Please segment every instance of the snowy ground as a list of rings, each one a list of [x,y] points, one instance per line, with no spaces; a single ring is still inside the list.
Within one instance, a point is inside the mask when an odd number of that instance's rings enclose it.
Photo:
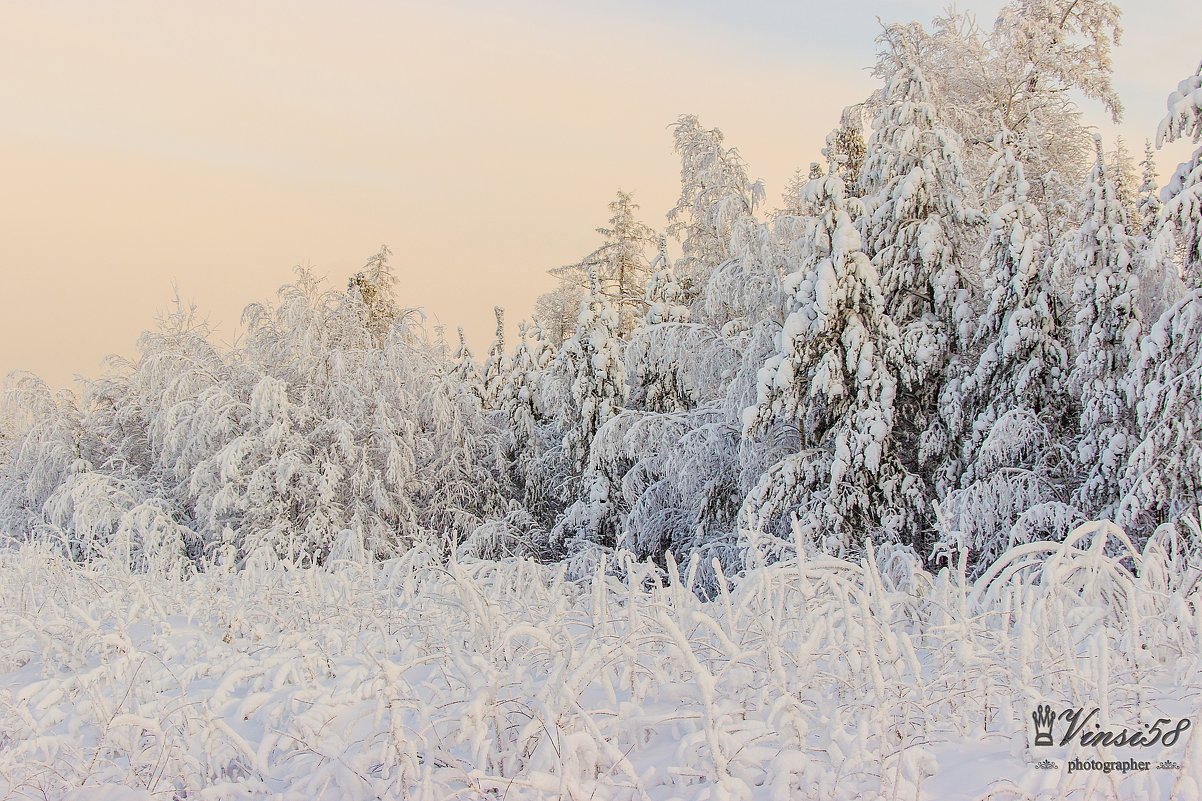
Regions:
[[[0,798],[138,799],[632,799],[1197,798],[1202,779],[1202,625],[1196,564],[1152,545],[1135,579],[1104,554],[1096,531],[1064,547],[1026,546],[1010,553],[1008,567],[975,584],[923,572],[899,554],[880,550],[862,564],[816,559],[758,570],[710,602],[699,601],[676,580],[598,578],[584,584],[563,582],[557,570],[522,562],[439,564],[421,552],[376,567],[345,563],[313,571],[261,564],[238,573],[217,571],[187,579],[131,574],[116,565],[73,566],[33,547],[0,554]],[[1104,727],[1115,729],[1186,717],[1193,723],[1173,745],[1139,748],[1032,747],[1032,710],[1043,701],[1055,708],[1098,706]],[[1152,769],[1130,773],[1066,770],[1070,758],[1151,761]],[[1158,768],[1167,759],[1186,768]]]

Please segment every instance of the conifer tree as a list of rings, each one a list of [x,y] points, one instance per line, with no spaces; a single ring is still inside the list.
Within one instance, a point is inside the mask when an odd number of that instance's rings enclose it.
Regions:
[[[894,433],[900,451],[917,472],[917,440],[931,419],[948,367],[969,342],[975,321],[965,271],[966,253],[976,226],[982,221],[960,163],[960,137],[939,120],[929,84],[919,64],[918,39],[912,26],[890,26],[880,38],[888,49],[877,68],[881,73],[887,58],[893,67],[880,102],[860,181],[869,211],[862,224],[866,245],[881,276],[886,309],[901,331],[901,386],[898,397],[899,421]]]
[[[484,394],[480,373],[470,349],[466,342],[462,326],[457,328],[459,344],[452,358],[452,375],[455,380],[482,401]]]
[[[1063,497],[1061,456],[1056,446],[1071,421],[1066,384],[1068,359],[1053,309],[1054,295],[1044,263],[1044,220],[1029,195],[1019,142],[1009,131],[1002,131],[994,142],[997,150],[985,194],[997,205],[979,263],[989,304],[973,338],[980,357],[941,390],[938,418],[923,435],[921,458],[935,467],[944,514],[939,550],[966,549],[983,565],[1007,547],[1011,539],[1040,536],[1039,527],[1054,529],[1065,525],[1073,513]],[[1035,509],[1047,514],[1020,532],[1015,529],[1024,511]]]
[[[1155,230],[1161,207],[1156,176],[1156,169],[1153,145],[1151,140],[1145,140],[1145,156],[1141,163],[1142,173],[1139,189],[1138,215],[1136,219],[1139,227],[1138,233],[1148,236]]]
[[[481,377],[481,388],[482,398],[485,408],[496,409],[501,407],[503,390],[506,378],[504,331],[504,313],[502,307],[496,306],[494,310],[496,321],[496,330],[495,337],[485,361],[483,373]]]
[[[1142,343],[1139,362],[1131,386],[1136,407],[1139,443],[1130,457],[1123,483],[1124,495],[1120,505],[1120,522],[1144,534],[1156,525],[1186,515],[1198,516],[1202,495],[1202,424],[1197,405],[1202,395],[1202,146],[1180,165],[1160,197],[1164,200],[1157,239],[1161,244],[1175,236],[1183,259],[1181,270],[1187,293],[1163,312]],[[1158,142],[1186,139],[1202,143],[1202,65],[1196,74],[1182,81],[1168,99],[1168,114],[1159,127]]]
[[[595,271],[603,292],[617,311],[619,318],[619,333],[627,337],[646,314],[644,297],[646,284],[650,273],[650,266],[646,254],[647,249],[656,243],[655,232],[635,217],[639,207],[634,201],[631,193],[619,190],[616,199],[609,204],[610,217],[608,226],[596,229],[604,238],[604,244],[587,257],[581,264]]]
[[[395,294],[396,279],[390,264],[391,251],[387,245],[382,245],[379,251],[369,259],[364,268],[349,279],[348,290],[357,291],[363,304],[363,314],[365,324],[371,332],[377,345],[382,345],[389,329],[400,313],[395,301]]]
[[[657,255],[652,263],[646,287],[645,296],[647,310],[646,323],[650,325],[673,322],[687,322],[689,318],[689,310],[684,304],[687,300],[685,293],[677,279],[674,269],[667,256],[665,238],[661,235],[658,239]]]
[[[618,334],[618,315],[602,292],[596,276],[591,274],[589,294],[581,304],[575,335],[565,343],[560,355],[568,386],[565,446],[578,474],[588,465],[590,445],[598,429],[620,412],[624,405],[626,396],[626,380],[622,357],[623,343]]]
[[[885,310],[877,273],[864,251],[852,216],[863,210],[858,201],[846,199],[844,185],[832,167],[826,176],[809,182],[806,197],[818,214],[809,242],[803,249],[808,255],[785,280],[787,315],[776,349],[759,373],[756,403],[744,411],[744,426],[748,436],[766,430],[777,420],[791,421],[799,428],[801,449],[771,468],[747,497],[742,515],[749,522],[762,514],[794,514],[804,541],[838,554],[858,549],[866,537],[896,538],[905,523],[897,517],[907,504],[897,496],[914,491],[914,481],[904,476],[889,450],[897,385],[895,369],[886,358],[897,346],[897,331]],[[789,533],[778,529],[776,535],[787,542]]]
[[[1172,225],[1160,225],[1161,204],[1157,182],[1153,146],[1149,139],[1145,144],[1145,156],[1142,162],[1142,173],[1136,217],[1131,227],[1134,243],[1134,270],[1140,286],[1139,298],[1141,315],[1146,322],[1145,328],[1155,323],[1167,308],[1171,306],[1185,294],[1185,287],[1175,260],[1176,244]]]
[[[1202,148],[1198,148],[1188,160],[1180,164],[1162,193],[1163,202],[1162,216],[1175,227],[1177,245],[1182,251],[1181,275],[1191,288],[1202,285]],[[1168,99],[1168,114],[1159,126],[1157,137],[1158,143],[1180,140],[1202,141],[1202,64],[1197,73],[1182,81]]]
[[[862,117],[863,111],[861,105],[845,108],[841,116],[840,125],[827,136],[824,151],[826,158],[835,165],[836,172],[845,183],[845,191],[849,196],[859,196],[865,192],[861,182],[867,152],[867,148],[863,133]],[[796,177],[801,178],[800,169]],[[800,184],[804,186],[804,179]]]
[[[1114,185],[1114,190],[1119,202],[1122,206],[1128,223],[1128,233],[1133,234],[1138,232],[1134,229],[1139,216],[1140,190],[1137,182],[1134,163],[1127,149],[1122,136],[1116,136],[1113,154],[1106,165],[1107,174]]]
[[[539,379],[536,358],[529,345],[527,324],[524,320],[519,325],[519,342],[506,370],[501,399],[501,406],[505,411],[519,448],[532,447],[535,443],[537,425],[541,416],[538,394]]]
[[[1086,186],[1076,247],[1079,281],[1075,292],[1077,309],[1075,336],[1077,355],[1069,383],[1079,400],[1081,437],[1075,454],[1084,475],[1076,497],[1079,508],[1092,517],[1110,517],[1119,496],[1119,482],[1133,443],[1133,412],[1128,402],[1126,381],[1138,350],[1142,322],[1138,304],[1138,282],[1132,272],[1134,243],[1127,232],[1126,212],[1115,181],[1110,177],[1098,138],[1097,159]]]
[[[988,304],[973,336],[980,355],[960,381],[949,382],[940,395],[940,417],[924,436],[923,459],[937,458],[940,451],[951,456],[941,470],[944,489],[956,487],[964,471],[971,471],[973,456],[994,422],[1006,411],[1020,406],[1037,414],[1056,407],[1066,389],[1067,351],[1056,328],[1052,306],[1054,295],[1044,263],[1044,219],[1027,195],[1030,189],[1019,153],[1019,143],[1011,132],[1002,132],[996,140],[997,152],[985,194],[999,207],[990,218],[990,228],[980,259],[979,273],[983,278]]]
[[[892,25],[881,37],[889,42],[897,66],[888,81],[876,119],[861,179],[869,214],[863,225],[866,248],[878,266],[887,311],[900,326],[925,318],[935,324],[947,350],[968,340],[971,310],[962,269],[968,229],[980,220],[959,160],[960,140],[954,131],[939,122],[928,82],[920,67],[906,28]]]

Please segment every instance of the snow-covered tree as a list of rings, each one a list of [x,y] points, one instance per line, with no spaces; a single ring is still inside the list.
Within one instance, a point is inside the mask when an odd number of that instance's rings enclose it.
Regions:
[[[519,341],[506,371],[501,396],[501,406],[507,414],[510,426],[520,447],[526,447],[534,442],[537,424],[543,415],[542,408],[538,397],[540,378],[536,357],[529,344],[527,324],[524,320],[519,325]]]
[[[475,529],[459,550],[459,556],[496,559],[517,555],[543,559],[552,558],[555,554],[549,540],[548,529],[563,505],[556,497],[554,489],[563,478],[555,468],[560,461],[554,458],[556,430],[550,425],[543,396],[546,364],[540,365],[541,342],[536,340],[532,348],[527,323],[519,323],[519,341],[506,367],[498,405],[503,414],[507,433],[503,453],[513,497],[503,515],[490,519]]]
[[[941,419],[927,434],[924,450],[928,459],[944,447],[961,453],[947,465],[944,478],[947,487],[955,486],[962,471],[971,469],[972,456],[996,419],[1009,409],[1023,407],[1037,414],[1056,408],[1066,388],[1067,351],[1056,328],[1052,307],[1053,293],[1045,266],[1043,217],[1028,197],[1029,187],[1014,135],[1005,131],[997,138],[997,152],[985,194],[999,207],[990,217],[990,229],[978,264],[988,304],[977,325],[973,340],[981,355],[962,380],[946,386],[940,400]]]
[[[613,547],[617,522],[609,497],[613,487],[593,468],[595,436],[624,409],[627,391],[623,357],[624,343],[618,335],[618,316],[601,289],[595,274],[590,273],[590,290],[581,306],[575,335],[562,346],[557,358],[556,370],[559,374],[559,428],[562,433],[562,451],[571,474],[567,485],[576,499],[557,520],[551,534],[551,541],[564,548],[571,563],[600,546]]]
[[[646,323],[650,325],[673,322],[687,322],[689,318],[689,310],[684,304],[689,299],[677,279],[673,267],[666,254],[665,238],[661,235],[658,239],[657,255],[650,266],[649,275],[645,291],[645,301],[647,310]]]
[[[619,314],[619,333],[627,337],[646,314],[645,290],[652,267],[646,255],[648,249],[657,243],[655,232],[635,217],[639,207],[634,201],[632,193],[619,190],[616,199],[609,204],[610,217],[608,226],[596,229],[603,237],[603,244],[575,264],[551,270],[551,274],[580,286],[582,292],[588,289],[590,273],[596,277],[601,291]]]
[[[682,255],[676,265],[677,278],[686,296],[691,296],[705,285],[712,271],[732,257],[731,246],[732,227],[742,218],[751,217],[764,196],[762,184],[750,182],[744,163],[736,150],[724,148],[724,135],[717,129],[704,129],[695,115],[686,115],[679,118],[673,129],[674,146],[681,160],[681,193],[676,204],[668,214],[668,233],[681,241]]]
[[[1084,175],[1090,152],[1090,137],[1074,98],[1081,96],[1097,101],[1117,121],[1123,109],[1112,84],[1111,53],[1121,34],[1119,7],[1105,0],[1013,0],[1002,7],[990,31],[981,29],[970,14],[952,9],[938,17],[919,48],[925,73],[949,113],[947,121],[967,143],[965,165],[973,185],[980,185],[992,170],[988,165],[994,133],[1001,127],[1028,134],[1027,176],[1030,186],[1029,199],[1044,212],[1045,221],[1053,222],[1049,213],[1060,200],[1073,198],[1073,189]],[[877,76],[884,79],[892,70],[885,63]],[[1058,179],[1044,181],[1049,172]]]
[[[1129,228],[1128,232],[1132,234],[1139,233],[1135,228],[1139,219],[1140,185],[1135,172],[1135,165],[1122,136],[1116,136],[1114,149],[1107,162],[1106,169],[1108,175],[1113,182],[1116,195],[1123,208]]]
[[[620,412],[625,403],[627,388],[622,356],[624,345],[618,334],[619,323],[617,314],[602,291],[595,275],[590,282],[590,292],[581,305],[575,335],[564,344],[559,357],[569,386],[568,419],[565,426],[565,445],[578,473],[588,464],[589,448],[597,430]]]
[[[1136,219],[1137,229],[1133,231],[1135,238],[1135,270],[1140,286],[1140,309],[1143,319],[1150,324],[1155,322],[1167,308],[1171,306],[1185,294],[1185,286],[1175,259],[1177,247],[1172,225],[1160,226],[1162,205],[1156,180],[1156,168],[1152,143],[1149,139],[1145,145],[1145,156],[1142,162],[1142,178],[1139,190],[1138,210]]]
[[[770,215],[773,219],[784,216],[799,217],[805,213],[802,203],[804,188],[810,177],[805,169],[798,168],[788,178],[781,196],[781,206]]]
[[[859,202],[845,197],[844,183],[833,171],[809,183],[806,197],[818,213],[804,260],[784,279],[788,313],[777,341],[777,352],[766,361],[759,373],[756,403],[743,413],[747,435],[758,434],[782,420],[799,428],[801,449],[769,469],[745,501],[743,516],[750,524],[767,516],[794,520],[803,540],[835,553],[849,553],[869,537],[896,537],[903,527],[906,502],[900,497],[915,490],[913,477],[904,476],[889,450],[897,385],[895,370],[886,357],[897,348],[897,330],[885,310],[877,271],[863,251],[853,216],[863,210]],[[776,531],[779,537],[788,541],[788,531]]]
[[[484,393],[480,372],[470,348],[466,342],[462,326],[457,329],[459,345],[452,357],[451,376],[455,380],[478,398],[483,399]]]
[[[446,379],[446,371],[431,360],[431,352],[414,313],[401,314],[382,349],[367,347],[372,340],[354,312],[336,295],[323,291],[314,279],[302,272],[296,283],[280,289],[278,304],[252,304],[244,314],[248,335],[240,363],[245,373],[234,386],[238,433],[195,467],[191,485],[198,489],[196,512],[212,532],[228,527],[238,534],[243,551],[265,546],[294,558],[321,559],[341,531],[352,530],[370,553],[394,553],[413,542],[430,539],[442,543],[467,534],[498,502],[500,490],[494,465],[497,431],[485,422],[465,386]],[[455,442],[454,448],[433,444]]]
[[[521,339],[509,366],[503,403],[511,437],[508,461],[524,510],[538,525],[537,555],[545,557],[553,552],[548,539],[549,533],[565,508],[577,499],[580,475],[567,451],[564,433],[573,419],[570,376],[565,373],[557,351],[546,338],[540,325],[535,323],[531,339],[529,329],[521,330]]]
[[[582,286],[573,275],[558,276],[556,287],[540,296],[536,299],[533,318],[542,331],[545,339],[551,346],[558,348],[573,335],[580,305],[585,295],[586,283]]]
[[[1121,38],[1120,10],[1117,4],[1103,0],[1013,0],[1000,10],[994,35],[1004,79],[1022,75],[1027,79],[1011,85],[1009,99],[1015,101],[1011,113],[1020,115],[1038,111],[1046,120],[1049,111],[1069,112],[1064,94],[1072,88],[1100,102],[1115,122],[1121,118],[1123,108],[1112,83],[1111,51]],[[1022,129],[1022,117],[1002,120],[1011,129]]]
[[[1052,430],[1041,416],[1022,406],[1007,409],[993,422],[973,453],[973,479],[948,493],[938,506],[939,535],[934,544],[932,555],[937,560],[956,564],[961,554],[966,554],[972,574],[979,574],[1011,547],[1038,540],[1057,539],[1084,521],[1085,517],[1066,496],[1059,479],[1064,470],[1064,463],[1071,459],[1059,443],[1060,433]]]
[[[32,413],[18,434],[0,480],[0,521],[61,544],[69,556],[87,559],[107,551],[139,566],[205,562],[218,550],[240,559],[262,549],[306,564],[323,560],[340,540],[352,537],[367,554],[394,554],[421,540],[444,547],[502,509],[503,479],[496,460],[499,433],[425,336],[417,312],[400,310],[379,342],[358,293],[327,291],[303,270],[295,283],[281,289],[277,304],[252,304],[244,316],[247,333],[233,352],[221,352],[209,342],[207,332],[182,305],[140,340],[140,356],[133,361],[114,360],[104,377],[86,384],[80,399],[54,398],[35,380],[18,380],[9,400]]]
[[[895,71],[890,76],[874,124],[861,179],[869,214],[863,225],[866,251],[871,254],[880,274],[887,311],[900,326],[924,319],[934,324],[946,350],[968,340],[971,310],[962,265],[968,229],[981,220],[960,163],[959,135],[939,122],[928,81],[919,66],[911,29],[891,25],[880,38],[887,41],[895,61]]]
[[[502,404],[502,396],[506,379],[506,362],[504,332],[504,313],[502,308],[498,306],[493,308],[496,320],[496,333],[485,360],[484,368],[481,378],[482,400],[486,409],[499,409]]]
[[[930,86],[922,70],[917,50],[922,38],[915,26],[890,26],[880,38],[892,56],[893,69],[879,105],[860,182],[869,211],[862,223],[866,246],[880,274],[886,310],[900,329],[902,383],[898,401],[901,422],[896,432],[902,453],[916,457],[915,441],[926,426],[941,387],[945,369],[969,341],[974,320],[964,265],[980,216],[960,162],[960,136],[939,121]]]
[[[1152,140],[1145,140],[1145,153],[1141,165],[1141,182],[1138,188],[1139,196],[1136,220],[1139,226],[1138,233],[1145,235],[1151,235],[1156,227],[1162,205],[1159,199],[1159,188],[1157,184],[1157,171]]]
[[[864,192],[860,183],[867,151],[863,130],[863,106],[857,105],[844,109],[839,126],[826,136],[823,155],[833,164],[838,175],[844,181],[845,189],[849,196],[858,196]],[[805,187],[803,179],[799,188]],[[797,178],[802,178],[799,169]]]
[[[997,151],[986,193],[997,206],[981,256],[980,269],[989,303],[973,337],[980,356],[945,384],[939,398],[938,417],[922,436],[920,458],[935,474],[944,509],[940,547],[966,548],[980,558],[1000,547],[993,532],[1012,528],[1017,510],[1063,502],[1058,447],[1063,430],[1071,424],[1066,383],[1068,357],[1052,310],[1053,292],[1045,266],[1042,215],[1028,197],[1029,186],[1014,135],[1003,130],[996,140]],[[1008,497],[1019,499],[994,510],[1000,519],[986,523],[972,518],[983,511],[973,498]],[[1024,440],[1033,431],[1046,431],[1046,436]],[[1032,453],[1035,443],[1043,443],[1044,449]],[[972,521],[971,532],[960,521]]]
[[[1149,531],[1158,523],[1184,515],[1198,515],[1202,496],[1202,425],[1197,406],[1202,395],[1202,146],[1180,165],[1161,196],[1163,203],[1157,240],[1163,242],[1175,233],[1184,261],[1181,267],[1188,292],[1161,315],[1142,343],[1139,363],[1132,382],[1133,397],[1136,402],[1139,441],[1128,463],[1120,512],[1121,521],[1141,531]],[[1186,139],[1202,143],[1202,66],[1196,74],[1182,81],[1168,99],[1168,113],[1159,128],[1158,142]]]
[[[357,291],[363,303],[363,313],[366,325],[379,345],[386,339],[388,330],[400,312],[395,300],[396,279],[389,262],[391,251],[387,245],[382,245],[377,254],[370,258],[362,270],[353,275],[348,282],[348,290]]]
[[[652,271],[646,287],[647,323],[634,332],[626,352],[628,372],[633,378],[633,393],[629,401],[637,407],[656,412],[679,411],[693,407],[698,399],[697,388],[690,386],[687,376],[691,375],[682,363],[682,353],[674,344],[688,338],[682,335],[686,330],[701,337],[702,326],[687,326],[690,315],[686,303],[688,299],[676,278],[673,266],[666,256],[664,237],[660,236],[657,256],[652,263]]]
[[[1183,250],[1181,272],[1186,282],[1193,288],[1202,284],[1202,148],[1198,148],[1190,158],[1179,166],[1162,193],[1163,207],[1161,213],[1164,219],[1172,223],[1176,231],[1177,246]],[[1196,142],[1202,141],[1202,64],[1197,73],[1182,81],[1168,99],[1168,113],[1159,126],[1157,137],[1158,144],[1184,139]]]
[[[1076,247],[1078,281],[1076,291],[1077,316],[1074,336],[1077,353],[1069,384],[1079,400],[1081,437],[1076,452],[1083,475],[1076,500],[1080,508],[1093,517],[1111,517],[1120,492],[1119,483],[1129,454],[1133,447],[1133,411],[1128,402],[1127,379],[1138,350],[1142,324],[1138,301],[1139,287],[1132,270],[1134,243],[1127,231],[1126,211],[1116,183],[1110,176],[1099,139],[1097,143],[1097,159],[1086,186]]]

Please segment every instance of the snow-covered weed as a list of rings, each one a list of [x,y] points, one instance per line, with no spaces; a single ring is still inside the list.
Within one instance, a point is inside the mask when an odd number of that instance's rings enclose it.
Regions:
[[[1058,542],[1017,546],[975,583],[954,567],[928,574],[908,549],[881,546],[857,562],[818,557],[779,562],[730,582],[718,564],[704,566],[718,588],[706,601],[692,591],[703,566],[696,561],[661,572],[639,562],[601,563],[587,581],[567,581],[563,569],[521,561],[443,561],[421,548],[376,565],[357,558],[355,543],[338,543],[342,558],[320,567],[288,565],[269,555],[188,577],[173,568],[133,574],[118,560],[79,566],[38,544],[0,553],[0,798],[413,799],[837,799],[1166,797],[1174,785],[1183,799],[1202,782],[1197,735],[1139,758],[1176,760],[1184,769],[1123,775],[1038,770],[1043,753],[1030,747],[1030,714],[1036,702],[1101,707],[1104,724],[1117,727],[1196,714],[1202,679],[1202,613],[1197,556],[1165,529],[1138,554],[1110,524],[1090,524]],[[1112,759],[1120,749],[1078,749],[1051,756]]]

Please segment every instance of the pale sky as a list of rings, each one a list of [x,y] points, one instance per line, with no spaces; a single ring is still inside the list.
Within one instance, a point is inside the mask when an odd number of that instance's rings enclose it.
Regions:
[[[170,302],[175,284],[230,341],[246,303],[271,299],[296,265],[307,265],[339,288],[383,242],[393,248],[401,304],[424,307],[433,322],[464,326],[478,355],[492,337],[492,306],[506,307],[511,331],[553,281],[544,271],[578,259],[594,248],[616,189],[634,190],[644,221],[659,229],[677,193],[678,170],[668,126],[682,113],[695,113],[739,149],[775,207],[788,174],[815,159],[840,110],[870,94],[877,21],[929,20],[947,4],[941,0],[891,3],[681,0],[453,2],[435,5],[406,2],[73,2],[2,0],[0,9],[0,374],[28,368],[61,388],[76,374],[95,377],[106,354],[136,355],[136,338]],[[1125,1],[1124,43],[1115,56],[1116,84],[1128,111],[1123,125],[1099,128],[1108,139],[1120,131],[1137,159],[1162,115],[1166,94],[1197,67],[1202,16],[1193,0],[1164,0],[1153,10]],[[1001,2],[963,3],[988,25]],[[1187,154],[1180,148],[1160,159],[1165,168]],[[1101,123],[1102,109],[1090,104],[1086,115]]]

